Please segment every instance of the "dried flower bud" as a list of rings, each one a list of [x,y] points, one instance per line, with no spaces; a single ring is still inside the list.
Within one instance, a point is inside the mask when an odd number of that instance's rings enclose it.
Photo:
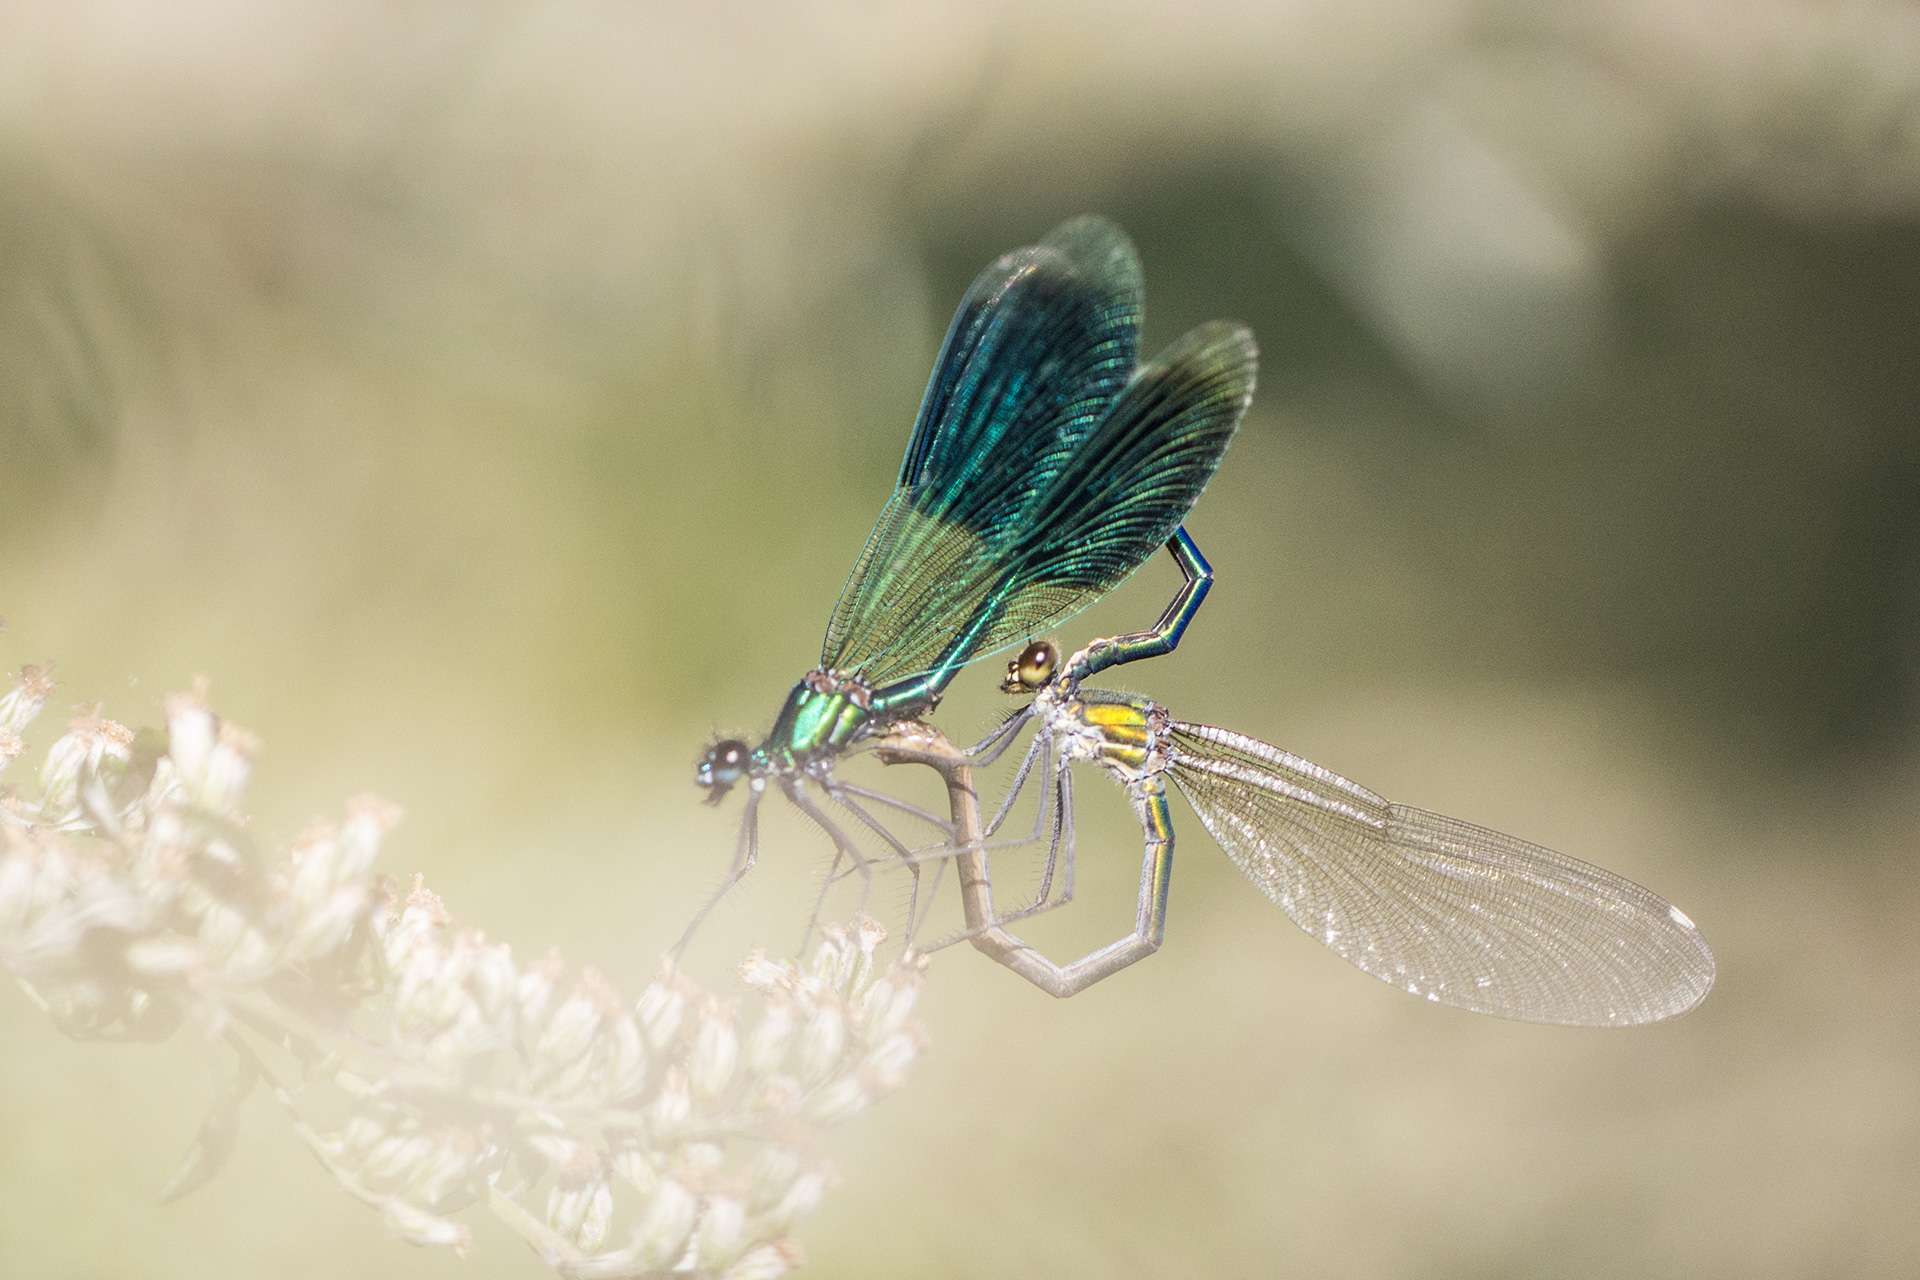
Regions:
[[[696,1224],[700,1209],[699,1199],[689,1190],[674,1180],[664,1179],[655,1187],[635,1227],[634,1244],[644,1262],[657,1267],[677,1257],[683,1249]]]
[[[798,1152],[783,1144],[769,1143],[762,1148],[755,1158],[752,1166],[750,1188],[750,1203],[756,1211],[762,1211],[783,1199],[806,1167]]]
[[[685,1010],[686,1000],[674,979],[668,976],[649,984],[643,991],[636,1004],[636,1013],[646,1034],[649,1046],[656,1050],[664,1050],[677,1036]]]
[[[802,1257],[797,1245],[788,1240],[778,1240],[755,1248],[744,1254],[723,1273],[722,1280],[777,1280],[802,1264]]]
[[[769,1003],[748,1037],[746,1052],[748,1070],[758,1077],[771,1076],[783,1069],[799,1023],[792,1002],[782,998]]]
[[[579,1247],[590,1251],[599,1247],[611,1216],[612,1192],[596,1160],[582,1149],[580,1157],[562,1168],[549,1192],[546,1217],[548,1226],[558,1234],[569,1239]]]
[[[739,972],[740,980],[750,988],[767,994],[791,986],[795,975],[790,965],[771,960],[764,951],[756,947],[741,964]]]
[[[857,1014],[863,1035],[871,1039],[878,1039],[891,1034],[906,1024],[917,1001],[919,984],[907,974],[879,978],[867,987],[856,1003]]]
[[[814,1094],[808,1101],[805,1108],[808,1118],[820,1124],[836,1124],[864,1109],[873,1100],[863,1081],[853,1077],[843,1077],[834,1080]]]
[[[749,1242],[746,1235],[747,1219],[745,1206],[738,1200],[727,1196],[714,1196],[707,1201],[696,1237],[696,1247],[701,1258],[721,1262],[733,1260]]]
[[[669,1070],[658,1094],[647,1110],[652,1133],[659,1139],[670,1140],[684,1133],[692,1111],[692,1101],[685,1070],[677,1066]]]
[[[40,713],[55,687],[50,670],[30,665],[22,667],[12,688],[0,695],[0,733],[15,736],[23,734]]]
[[[797,1052],[798,1073],[803,1082],[811,1084],[824,1080],[839,1064],[846,1045],[847,1020],[844,1010],[836,1004],[824,1003],[814,1010],[799,1037]]]
[[[823,1201],[828,1181],[824,1172],[817,1170],[810,1170],[795,1178],[783,1197],[766,1214],[770,1222],[784,1229],[815,1212]]]
[[[37,792],[0,797],[0,960],[70,1036],[156,1039],[183,1025],[291,1051],[303,1071],[297,1089],[276,1081],[272,1092],[320,1163],[408,1240],[466,1249],[470,1235],[446,1215],[481,1202],[576,1280],[667,1270],[752,1280],[786,1274],[801,1257],[786,1231],[819,1205],[830,1178],[809,1152],[813,1130],[854,1113],[899,1081],[921,1044],[910,1017],[920,981],[913,971],[873,972],[881,931],[870,920],[828,929],[803,965],[754,953],[741,965],[743,1015],[667,967],[630,1004],[595,970],[568,973],[557,953],[523,968],[508,948],[453,924],[444,904],[418,880],[399,898],[372,867],[398,811],[375,800],[354,800],[340,824],[311,828],[278,860],[260,851],[239,807],[258,744],[213,714],[201,689],[169,700],[166,752],[96,714],[80,716],[42,758]],[[0,699],[0,765],[14,753],[52,684],[33,671]],[[189,1165],[197,1183],[210,1176],[245,1089],[263,1067],[247,1066],[208,1119]]]
[[[218,736],[218,721],[204,703],[204,694],[198,691],[190,694],[178,694],[166,699],[168,730],[168,757],[175,775],[191,797],[198,799],[204,788],[208,763]]]
[[[739,1054],[739,1039],[734,1027],[731,1013],[715,1001],[708,1001],[703,1008],[694,1036],[688,1068],[689,1081],[696,1095],[705,1099],[714,1099],[724,1092],[732,1081]]]

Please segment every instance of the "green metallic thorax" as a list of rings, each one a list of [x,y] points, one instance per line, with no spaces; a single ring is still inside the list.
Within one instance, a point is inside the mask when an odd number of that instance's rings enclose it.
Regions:
[[[836,754],[850,745],[873,717],[873,712],[856,704],[854,696],[846,691],[820,691],[804,680],[794,687],[760,753],[772,761],[803,764],[822,754]]]

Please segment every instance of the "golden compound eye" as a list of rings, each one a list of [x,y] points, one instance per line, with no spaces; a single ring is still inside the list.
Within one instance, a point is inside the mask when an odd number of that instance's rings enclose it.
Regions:
[[[1027,646],[1020,654],[1016,661],[1014,673],[1020,685],[1029,690],[1038,690],[1051,679],[1058,661],[1057,649],[1050,642],[1038,641]]]

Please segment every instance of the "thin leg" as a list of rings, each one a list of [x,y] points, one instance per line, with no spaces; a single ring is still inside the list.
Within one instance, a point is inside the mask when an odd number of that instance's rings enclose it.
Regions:
[[[985,827],[982,840],[974,846],[984,851],[1019,847],[1037,842],[1041,837],[1047,810],[1044,802],[1037,807],[1033,829],[1029,835],[997,843],[985,842],[1000,828],[1025,786],[1034,763],[1045,752],[1050,752],[1051,736],[1043,727],[1017,770],[1008,792],[992,820]],[[937,844],[924,846],[908,851],[896,846],[901,861],[911,867],[926,863],[943,863],[956,855],[958,843],[950,839]],[[947,764],[949,759],[930,753],[895,753],[908,758],[923,757],[930,763]],[[838,786],[864,798],[876,795],[835,782]],[[836,862],[835,881],[853,873],[853,869],[838,871]],[[951,834],[952,824],[943,821],[939,824]]]
[[[910,873],[912,880],[907,912],[909,928],[917,913],[921,880],[920,864],[913,859],[911,850],[877,819],[858,804],[840,783],[822,784],[829,795],[863,824],[880,836]]]
[[[804,791],[798,783],[788,779],[782,783],[785,793],[794,804],[826,834],[837,850],[834,866],[838,866],[839,856],[843,854],[852,860],[863,881],[859,911],[864,912],[871,895],[873,874],[870,862],[844,832]],[[815,921],[810,920],[800,946],[802,953],[810,940]]]
[[[758,853],[757,808],[763,793],[755,789],[749,794],[742,817],[734,860],[725,879],[695,915],[668,954],[677,961],[688,945],[699,927],[718,903],[755,865]]]
[[[995,763],[1016,738],[1020,729],[1033,714],[1033,708],[1031,703],[1008,716],[1000,726],[965,752],[976,767],[986,767]]]
[[[1043,729],[1024,758],[1007,795],[992,820],[982,829],[982,839],[964,848],[953,841],[920,847],[902,854],[900,860],[910,865],[930,863],[938,865],[948,862],[963,852],[974,851],[986,853],[1036,844],[1049,830],[1047,820],[1053,812],[1044,799],[1037,805],[1032,828],[1027,834],[1000,841],[989,840],[1003,823],[1025,786],[1035,760],[1045,758],[1049,763],[1043,771],[1042,792],[1051,787],[1056,765],[1051,754],[1051,735]],[[838,872],[837,878],[843,878],[854,871]]]
[[[1050,894],[1059,857],[1064,841],[1066,854],[1067,882],[1062,902],[1071,900],[1073,889],[1073,808],[1071,772],[1063,763],[1058,771],[1058,787],[1057,818],[1034,902],[1036,908],[1045,903]]]
[[[989,838],[995,834],[1003,823],[1025,787],[1035,761],[1044,754],[1050,771],[1053,764],[1051,733],[1043,727],[1036,735],[1032,744],[1017,770],[1006,796],[993,817],[984,827],[982,835]],[[1041,818],[1046,806],[1043,801],[1037,808],[1035,825],[1031,840],[1037,840],[1040,834]]]
[[[847,873],[840,872],[840,865],[845,855],[843,850],[836,844],[834,856],[826,875],[822,877],[797,955],[805,956],[813,931],[818,925],[825,901],[832,887]]]
[[[875,790],[844,782],[836,779],[834,785],[839,791],[851,796],[874,803],[883,805],[926,822],[942,832],[951,835],[952,823],[930,811]]]
[[[1030,704],[1014,712],[984,738],[963,752],[970,764],[985,767],[995,762],[1017,736],[1017,732],[1034,714]],[[889,763],[922,763],[943,771],[951,767],[953,760],[951,752],[935,752],[908,746],[897,738],[878,737],[870,740],[873,750],[883,753]]]
[[[1032,837],[1007,844],[1015,846],[1037,842],[1043,825],[1047,828],[1048,850],[1038,893],[1024,904],[1004,913],[995,911],[982,920],[969,919],[969,926],[944,937],[921,950],[929,954],[962,941],[974,941],[992,929],[1065,906],[1073,898],[1075,869],[1075,836],[1071,773],[1065,761],[1048,758],[1048,777],[1042,788],[1054,792],[1053,804],[1041,803]],[[1065,866],[1065,882],[1059,898],[1049,900],[1056,864]],[[979,861],[979,880],[986,885],[990,903],[990,869],[983,855]],[[983,845],[954,857],[956,861],[994,849],[994,845]]]
[[[920,918],[916,919],[910,917],[904,941],[904,954],[915,953],[918,931],[937,899],[950,859],[942,859],[936,863]]]
[[[1071,679],[1082,680],[1114,666],[1172,653],[1210,590],[1213,571],[1184,527],[1178,529],[1166,545],[1186,580],[1153,629],[1095,641],[1077,655],[1065,674]]]

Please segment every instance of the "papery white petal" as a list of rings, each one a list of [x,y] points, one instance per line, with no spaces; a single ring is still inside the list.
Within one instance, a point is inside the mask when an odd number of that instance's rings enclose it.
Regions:
[[[739,976],[744,985],[759,991],[768,992],[790,985],[796,975],[791,965],[770,959],[764,950],[755,948],[739,968]]]
[[[821,1124],[826,1125],[838,1123],[865,1108],[872,1099],[863,1083],[854,1077],[844,1077],[826,1086],[808,1100],[805,1107],[806,1116]]]
[[[695,1093],[706,1100],[718,1097],[732,1081],[739,1056],[739,1040],[730,1014],[711,1002],[703,1012],[694,1036],[688,1068],[689,1079]]]
[[[386,1182],[396,1182],[402,1179],[415,1165],[430,1153],[432,1145],[429,1139],[417,1134],[384,1137],[368,1151],[363,1166],[369,1177]]]
[[[643,1258],[651,1264],[658,1265],[676,1259],[683,1250],[699,1214],[700,1204],[697,1197],[677,1181],[665,1178],[655,1188],[642,1210],[634,1230],[634,1243]]]
[[[656,1050],[663,1050],[677,1035],[685,1012],[686,998],[674,983],[667,981],[656,981],[645,987],[636,1003],[635,1011],[647,1036],[649,1046]]]
[[[769,1004],[762,1014],[749,1035],[746,1050],[747,1069],[756,1076],[768,1076],[780,1070],[785,1062],[799,1024],[791,1002],[780,998]]]
[[[698,1265],[710,1267],[731,1262],[747,1245],[745,1207],[739,1200],[726,1196],[715,1196],[708,1199],[696,1236],[695,1245]]]
[[[659,1093],[647,1109],[651,1131],[657,1139],[670,1140],[683,1132],[692,1113],[692,1099],[684,1070],[678,1066],[670,1069]]]
[[[827,1176],[822,1171],[814,1170],[802,1174],[795,1179],[785,1194],[767,1214],[768,1219],[782,1229],[788,1229],[799,1220],[814,1213],[823,1201],[828,1181]]]
[[[805,1167],[800,1155],[790,1147],[779,1143],[768,1143],[755,1155],[751,1173],[751,1205],[757,1210],[763,1210],[783,1199]]]
[[[902,1031],[889,1036],[870,1051],[863,1065],[863,1070],[872,1082],[882,1090],[889,1091],[896,1089],[903,1083],[908,1069],[919,1055],[919,1044],[916,1035]]]
[[[801,1256],[797,1246],[790,1241],[777,1241],[756,1247],[740,1257],[722,1275],[722,1280],[775,1280],[786,1275],[801,1264]]]
[[[613,1216],[614,1202],[611,1187],[603,1180],[595,1185],[587,1211],[574,1235],[576,1245],[584,1251],[591,1252],[598,1250],[606,1240]]]
[[[812,1084],[823,1079],[840,1063],[847,1040],[845,1014],[837,1004],[826,1004],[815,1010],[798,1038],[797,1065],[801,1080]]]

